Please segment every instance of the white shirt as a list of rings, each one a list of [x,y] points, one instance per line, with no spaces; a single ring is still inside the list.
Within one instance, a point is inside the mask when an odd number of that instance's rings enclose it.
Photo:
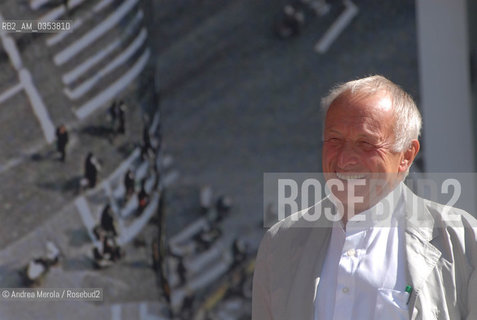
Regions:
[[[408,309],[407,302],[409,295],[406,291],[406,268],[404,238],[404,202],[402,198],[402,187],[400,183],[394,191],[389,194],[375,206],[353,217],[347,222],[345,230],[341,221],[334,223],[329,246],[323,267],[315,301],[315,320],[378,319],[394,320],[408,319]],[[377,218],[383,218],[382,212],[386,213],[388,218],[377,222]],[[387,209],[383,210],[383,203],[387,204]],[[360,221],[365,217],[367,221]]]

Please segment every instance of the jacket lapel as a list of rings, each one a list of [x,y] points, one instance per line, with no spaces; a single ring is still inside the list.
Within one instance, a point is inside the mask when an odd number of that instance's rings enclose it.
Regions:
[[[425,284],[428,277],[436,266],[442,253],[430,242],[439,235],[439,230],[435,227],[433,218],[426,206],[426,200],[418,197],[411,192],[405,185],[404,190],[404,194],[406,206],[406,215],[405,242],[407,267],[407,276],[408,282],[413,288],[409,304],[409,313],[410,319],[415,319],[416,315],[421,312],[415,306],[416,300],[420,298],[419,293]]]
[[[287,319],[313,320],[314,314],[314,302],[316,297],[317,289],[321,275],[323,263],[325,259],[330,240],[332,223],[322,215],[318,221],[313,222],[306,227],[301,229],[299,232],[308,233],[306,240],[295,247],[298,260],[297,267],[289,293],[288,305],[286,309],[288,314]],[[324,199],[320,204],[324,207],[329,208],[335,208],[328,199]]]
[[[330,228],[309,229],[310,234],[306,243],[303,247],[303,254],[300,259],[299,267],[296,274],[297,275],[294,279],[293,285],[289,293],[290,300],[288,299],[289,305],[287,309],[292,317],[288,319],[295,319],[312,320],[314,313],[314,302],[316,295],[316,290],[319,283],[322,268],[329,242],[331,232]],[[309,254],[315,252],[317,254]]]

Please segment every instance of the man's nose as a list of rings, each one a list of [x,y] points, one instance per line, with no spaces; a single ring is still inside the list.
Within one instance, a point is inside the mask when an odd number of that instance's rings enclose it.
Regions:
[[[351,143],[347,142],[342,145],[338,152],[338,167],[343,169],[352,168],[357,164],[358,164],[359,156],[356,149],[354,147]]]

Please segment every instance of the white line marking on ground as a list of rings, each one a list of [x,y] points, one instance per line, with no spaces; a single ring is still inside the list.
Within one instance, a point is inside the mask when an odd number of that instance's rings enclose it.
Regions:
[[[19,92],[23,89],[23,87],[21,83],[17,83],[19,84],[13,86],[2,93],[0,95],[0,103],[2,103],[9,99],[9,98],[13,96]]]
[[[0,31],[1,38],[2,42],[2,44],[7,54],[12,65],[17,72],[19,72],[23,67],[19,52],[13,39],[9,36],[3,31]],[[0,22],[4,21],[3,17],[0,17]]]
[[[54,21],[58,20],[59,18],[65,14],[66,10],[64,6],[62,5],[58,7],[57,7],[46,14],[40,17],[39,20],[43,22]]]
[[[174,236],[169,240],[169,244],[172,246],[176,246],[195,235],[197,233],[204,228],[208,226],[207,219],[205,218],[200,218],[190,224],[180,232]]]
[[[39,93],[34,85],[32,80],[31,75],[27,69],[23,69],[19,72],[20,80],[27,94],[27,96],[33,108],[34,113],[39,121],[45,137],[48,143],[52,143],[55,139],[55,128],[50,117],[42,99]]]
[[[96,220],[93,217],[91,213],[90,209],[86,200],[83,196],[79,196],[74,202],[78,212],[79,213],[84,225],[86,228],[91,239],[95,245],[99,245],[99,243],[92,231],[96,224]]]
[[[117,304],[115,304],[111,306],[111,319],[114,320],[121,320],[121,305]]]
[[[161,161],[158,166],[162,168],[162,169],[166,169],[170,167],[171,167],[174,162],[174,159],[172,155],[166,154],[162,157]]]
[[[221,260],[208,269],[204,272],[190,280],[188,282],[186,286],[172,291],[171,298],[171,305],[174,307],[179,307],[181,302],[182,302],[188,292],[192,291],[193,292],[198,290],[206,286],[218,278],[226,272],[229,268],[229,264],[225,261]]]
[[[137,160],[140,155],[140,149],[136,148],[128,158],[120,164],[120,166],[109,176],[107,180],[110,182],[112,182],[117,179],[124,175],[128,169],[132,167],[133,162]],[[121,181],[122,183],[122,178]]]
[[[139,0],[127,0],[115,11],[109,16],[101,23],[92,29],[87,33],[71,45],[66,48],[59,53],[55,55],[54,59],[55,65],[61,65],[67,62],[88,46],[107,32],[117,24],[136,4]]]
[[[95,73],[92,77],[86,80],[79,85],[75,89],[71,90],[68,88],[64,89],[65,94],[67,95],[69,99],[74,100],[83,97],[87,93],[104,77],[115,70],[117,68],[122,65],[136,53],[145,42],[147,38],[147,32],[144,27],[136,37],[122,53],[117,56],[109,63],[101,69]]]
[[[97,4],[93,7],[93,12],[98,13],[105,8],[110,4],[113,3],[114,0],[103,0]]]
[[[58,43],[71,34],[81,26],[85,22],[94,17],[94,14],[99,13],[103,9],[113,2],[113,0],[103,0],[95,6],[92,11],[87,12],[84,16],[79,18],[72,23],[70,29],[57,33],[47,39],[46,43],[48,46],[52,46]]]
[[[31,9],[36,10],[40,8],[42,6],[50,1],[51,0],[30,0],[30,7]]]
[[[3,46],[13,66],[18,73],[21,85],[25,90],[28,98],[33,108],[33,110],[39,122],[46,140],[49,144],[55,140],[55,128],[51,120],[47,110],[39,93],[33,83],[31,75],[29,71],[23,67],[21,57],[15,42],[4,30],[0,30],[0,35]],[[0,24],[4,21],[3,15],[0,15]]]
[[[229,266],[230,265],[226,262],[222,260],[210,268],[206,269],[206,272],[201,273],[198,277],[194,278],[188,283],[188,287],[195,291],[206,286],[212,282],[217,278],[226,272]]]
[[[165,176],[163,180],[163,184],[165,187],[169,186],[178,179],[179,176],[179,172],[176,170],[173,171],[166,175]]]
[[[39,8],[46,3],[47,3],[51,0],[30,0],[30,8],[34,10],[38,10],[38,8]]]
[[[340,15],[333,23],[323,36],[317,43],[314,48],[316,52],[321,54],[326,53],[329,48],[332,44],[351,21],[358,12],[359,10],[355,4],[350,1],[345,0],[344,3],[346,8]]]
[[[8,170],[14,167],[19,164],[23,161],[23,158],[18,157],[18,158],[11,159],[4,164],[5,165],[0,165],[0,173],[6,172]]]
[[[49,37],[46,41],[47,46],[52,46],[58,43],[71,34],[76,30],[83,25],[83,21],[85,21],[81,18],[79,18],[72,23],[70,29],[68,30],[62,31],[53,35],[54,36]]]
[[[185,265],[189,275],[193,275],[198,274],[202,270],[206,269],[208,265],[212,262],[220,259],[223,253],[224,249],[222,243],[219,242],[206,251],[185,260]]]
[[[118,222],[119,226],[119,231],[123,230],[125,226],[123,220],[119,217],[120,208],[115,199],[113,195],[110,183],[107,182],[109,181],[104,181],[102,184],[103,187],[107,196],[108,196],[110,205],[117,222]]]
[[[41,151],[44,147],[44,143],[38,143],[30,147],[20,151],[21,155],[17,157],[8,159],[4,164],[0,164],[0,174],[1,174],[11,169],[20,164],[24,161],[26,160],[30,160],[32,155],[36,154]],[[76,138],[72,137],[72,144],[74,143],[75,139]]]
[[[149,162],[148,160],[143,160],[135,170],[135,179],[136,181],[140,181],[146,177],[147,176],[149,167],[150,167]]]
[[[127,87],[132,80],[137,77],[146,65],[150,55],[149,49],[146,49],[142,55],[130,69],[120,78],[107,88],[79,108],[75,111],[76,115],[79,119],[83,119],[87,117],[92,113],[109,102],[111,99],[115,98],[120,91]]]
[[[124,37],[118,38],[107,46],[98,51],[97,53],[80,64],[70,71],[64,74],[62,77],[63,82],[68,85],[76,80],[85,73],[91,68],[106,57],[112,52],[116,49],[120,47],[124,40]],[[126,36],[131,33],[135,28],[138,23],[142,20],[143,16],[142,10],[139,10],[134,19],[126,28],[123,35]]]
[[[59,6],[39,18],[39,20],[43,22],[54,21],[58,19],[63,16],[66,12],[66,9],[64,5],[59,5]],[[70,10],[78,6],[86,0],[69,0],[68,3],[68,9]]]
[[[141,302],[139,306],[139,312],[140,320],[166,320],[165,318],[155,315],[149,313],[148,310],[148,306],[147,302]]]
[[[149,134],[155,134],[156,131],[159,125],[160,121],[160,113],[159,111],[155,113],[152,123],[149,129]]]
[[[139,206],[138,196],[132,196],[127,202],[120,210],[120,216],[124,219],[126,219],[132,216],[137,210]]]
[[[130,242],[135,238],[148,222],[152,216],[156,213],[156,211],[159,201],[159,194],[155,193],[152,198],[148,206],[144,210],[140,217],[136,218],[132,224],[126,228],[122,230],[118,240],[118,245],[123,245]]]
[[[142,320],[146,320],[150,319],[148,312],[147,303],[143,302],[139,304],[139,319]]]
[[[64,74],[62,78],[63,82],[68,85],[70,84],[81,76],[86,72],[92,67],[99,62],[113,51],[119,47],[121,43],[120,39],[117,39],[111,43],[107,46],[98,51],[95,55],[86,60],[82,63],[78,65],[72,70]]]

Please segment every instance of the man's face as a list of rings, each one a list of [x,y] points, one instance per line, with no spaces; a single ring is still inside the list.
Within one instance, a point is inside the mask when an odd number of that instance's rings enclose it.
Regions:
[[[362,184],[366,182],[366,186],[355,187],[353,192],[356,196],[363,197],[363,201],[354,204],[356,213],[365,210],[373,205],[393,189],[400,180],[406,168],[400,165],[403,158],[403,152],[395,152],[391,150],[396,138],[393,131],[394,121],[392,103],[389,97],[382,93],[371,95],[353,95],[345,93],[340,96],[330,105],[325,118],[324,141],[322,156],[323,170],[326,180],[337,179],[343,184],[344,190],[340,191],[332,188],[333,193],[344,205],[348,204],[351,185],[357,183]]]

